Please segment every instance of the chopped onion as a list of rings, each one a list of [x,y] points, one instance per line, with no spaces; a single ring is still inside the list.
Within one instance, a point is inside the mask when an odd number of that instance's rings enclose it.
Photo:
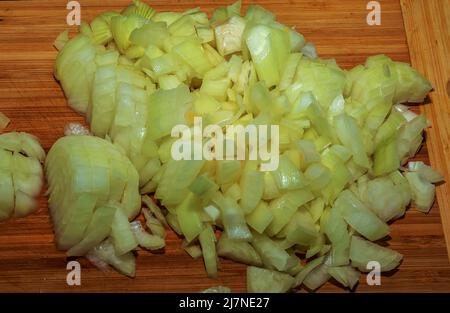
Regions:
[[[107,236],[111,235],[115,253],[122,255],[135,248],[134,238],[127,220],[135,217],[139,209],[140,199],[138,191],[138,175],[128,159],[115,147],[110,143],[95,136],[82,136],[69,136],[59,139],[50,150],[47,158],[45,167],[49,191],[49,207],[55,231],[55,237],[58,248],[68,250],[83,242],[83,252],[90,250],[96,246],[98,240],[103,240]],[[98,210],[106,205],[105,211],[115,212],[111,221],[105,231],[96,229],[97,224],[91,226],[90,221],[95,220]],[[126,237],[127,228],[131,237]],[[92,235],[88,229],[93,228]]]
[[[66,124],[64,128],[64,134],[65,136],[74,135],[90,135],[90,131],[84,126],[78,123],[68,123],[70,124]]]
[[[69,31],[67,30],[65,30],[58,35],[54,42],[54,45],[57,50],[60,51],[69,40]]]
[[[135,276],[135,258],[132,252],[127,253],[122,255],[118,255],[116,251],[114,250],[114,246],[109,240],[105,240],[100,244],[91,249],[87,255],[89,260],[94,260],[94,264],[99,265],[103,267],[104,263],[111,265],[112,266],[121,273],[128,276],[133,277]],[[96,261],[99,260],[103,263]]]
[[[145,231],[139,221],[135,221],[131,223],[131,229],[140,247],[142,247],[149,250],[157,250],[162,248],[166,245],[164,239],[157,235],[150,234],[146,232]]]
[[[290,275],[273,270],[258,267],[250,266],[247,269],[247,291],[253,293],[280,293],[287,292],[292,286],[294,282],[294,278]]]
[[[0,135],[0,221],[5,220],[11,217],[23,217],[33,212],[37,209],[37,204],[36,197],[40,194],[43,183],[43,172],[41,163],[45,157],[45,153],[39,142],[34,136],[24,133],[11,132]]]
[[[379,262],[381,271],[386,272],[391,270],[397,267],[401,261],[403,257],[401,254],[388,248],[383,247],[369,241],[365,240],[360,237],[356,236],[352,236],[350,248],[350,257],[352,264],[352,266],[358,268],[362,272],[369,272],[371,269],[367,267],[370,261],[375,261]]]
[[[57,246],[72,255],[88,255],[104,261],[127,275],[134,276],[135,264],[133,252],[138,246],[151,250],[163,248],[167,225],[184,238],[182,246],[193,258],[203,257],[208,277],[218,276],[218,255],[247,265],[247,290],[257,292],[284,292],[303,284],[308,290],[316,290],[332,277],[345,288],[354,289],[369,260],[379,261],[384,272],[396,268],[403,257],[396,252],[369,242],[384,240],[391,230],[387,223],[403,216],[412,199],[419,211],[428,212],[434,201],[435,185],[444,178],[422,162],[410,162],[406,171],[401,166],[417,153],[423,141],[423,130],[430,125],[424,115],[417,115],[402,103],[423,101],[432,85],[408,64],[394,61],[384,55],[370,56],[365,63],[347,71],[340,68],[334,60],[319,59],[315,46],[294,30],[276,21],[274,14],[258,5],[250,5],[242,16],[240,1],[213,11],[211,19],[198,8],[180,12],[158,12],[143,2],[136,0],[120,13],[106,12],[79,26],[80,34],[69,40],[65,32],[54,42],[59,51],[55,66],[55,78],[59,80],[71,107],[85,115],[93,134],[107,140],[86,136],[88,132],[77,126],[71,125],[66,132],[79,135],[60,139],[51,149],[46,163],[50,207]],[[171,137],[174,126],[184,125],[183,143],[192,143],[184,135],[188,130],[196,132],[195,117],[201,117],[203,126],[216,126],[223,131],[229,126],[278,126],[278,139],[273,131],[267,135],[267,145],[278,142],[278,167],[270,172],[262,172],[263,156],[250,161],[247,156],[256,148],[248,133],[245,137],[246,160],[238,159],[236,151],[228,151],[220,158],[220,147],[211,145],[218,138],[202,138],[194,143],[195,148],[205,145],[212,158],[203,158],[190,151],[195,160],[175,160],[172,153],[180,138]],[[10,214],[13,195],[10,161],[25,162],[20,153],[43,161],[44,155],[33,142],[16,134],[0,138],[0,146],[7,156],[0,161],[0,186],[0,202]],[[23,181],[21,193],[15,194],[22,208],[31,203],[22,191],[37,192]],[[223,148],[239,145],[239,138],[227,138]],[[146,228],[132,218],[143,211]],[[301,260],[296,254],[303,254],[308,261],[303,267]],[[216,231],[223,232],[217,242]]]
[[[435,194],[435,186],[424,177],[418,172],[408,172],[404,174],[409,183],[411,190],[412,195],[412,199],[414,202],[416,209],[422,212],[427,213],[431,208],[434,202]]]
[[[414,162],[408,162],[408,171],[414,172],[418,172],[423,178],[432,183],[438,183],[444,181],[444,177],[438,172],[431,167],[427,165],[426,165],[421,161],[416,161]]]
[[[259,266],[263,265],[261,258],[252,246],[247,242],[239,240],[230,239],[227,235],[225,231],[218,240],[217,247],[217,254],[222,257],[223,257],[242,263],[250,265]]]
[[[231,289],[227,287],[223,286],[215,286],[206,289],[201,292],[204,293],[231,293]]]

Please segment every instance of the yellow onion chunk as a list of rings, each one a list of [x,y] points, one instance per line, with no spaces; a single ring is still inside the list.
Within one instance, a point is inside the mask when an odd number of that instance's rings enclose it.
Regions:
[[[45,165],[45,169],[49,187],[49,208],[54,226],[55,235],[58,248],[64,250],[70,249],[79,244],[83,245],[71,251],[78,255],[83,254],[98,244],[110,234],[116,210],[120,211],[129,220],[135,217],[140,208],[140,197],[138,191],[138,174],[128,158],[114,145],[103,139],[91,136],[67,136],[58,140],[50,150]],[[98,221],[110,223],[104,227],[100,227]]]
[[[11,217],[23,217],[33,212],[38,208],[36,198],[41,192],[43,181],[43,173],[41,163],[45,157],[45,153],[37,139],[33,136],[26,133],[12,132],[0,135],[0,221],[5,220]]]

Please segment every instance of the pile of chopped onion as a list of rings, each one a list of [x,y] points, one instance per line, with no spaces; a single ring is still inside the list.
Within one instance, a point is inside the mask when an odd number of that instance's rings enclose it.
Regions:
[[[394,61],[383,55],[377,55],[348,71],[341,69],[335,61],[318,58],[313,45],[306,42],[301,34],[277,21],[272,13],[257,5],[250,5],[245,15],[241,15],[240,2],[216,9],[211,18],[197,8],[183,12],[157,12],[143,2],[136,1],[121,12],[104,12],[89,23],[83,22],[79,34],[69,40],[64,32],[54,44],[60,50],[55,65],[55,77],[59,80],[72,108],[85,115],[92,134],[110,141],[88,136],[70,136],[59,140],[50,151],[46,164],[50,190],[50,205],[58,247],[69,250],[69,255],[85,255],[110,264],[126,275],[134,275],[134,257],[130,252],[139,245],[150,250],[164,246],[165,224],[184,237],[183,248],[194,258],[202,255],[209,278],[218,276],[219,256],[249,265],[247,272],[248,290],[252,292],[284,292],[302,285],[313,291],[332,278],[346,288],[353,289],[370,261],[379,261],[382,271],[390,271],[400,264],[402,255],[377,243],[386,239],[390,232],[389,223],[402,216],[412,200],[419,211],[428,212],[434,201],[435,184],[444,178],[423,163],[411,163],[406,169],[402,166],[416,154],[422,143],[422,134],[428,123],[424,116],[413,113],[402,103],[421,102],[431,89],[430,83],[407,64]],[[279,167],[271,172],[260,171],[262,160],[173,160],[170,149],[177,138],[170,137],[174,125],[183,124],[193,127],[194,116],[202,117],[204,125],[279,125]],[[133,219],[139,211],[138,187],[144,196],[147,233],[143,225]],[[155,202],[145,194],[154,194]]]

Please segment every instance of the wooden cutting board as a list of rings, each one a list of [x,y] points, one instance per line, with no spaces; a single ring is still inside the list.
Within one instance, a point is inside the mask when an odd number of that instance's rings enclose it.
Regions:
[[[370,55],[383,53],[398,61],[410,62],[408,42],[414,65],[434,83],[437,88],[425,110],[433,124],[428,133],[428,151],[425,144],[416,158],[428,163],[430,150],[432,163],[443,171],[449,180],[449,101],[445,89],[449,75],[448,61],[449,53],[449,0],[419,1],[381,1],[381,26],[370,26],[366,24],[367,1],[353,0],[279,0],[261,0],[256,2],[275,12],[281,22],[297,27],[308,40],[316,43],[320,57],[335,58],[342,67],[348,68],[362,62]],[[25,218],[0,223],[0,292],[53,292],[57,291],[72,292],[111,291],[168,292],[197,291],[216,285],[228,286],[234,291],[245,291],[245,266],[221,259],[219,279],[207,279],[201,259],[195,260],[186,255],[180,247],[181,240],[170,232],[164,255],[140,251],[137,260],[136,279],[126,278],[113,271],[103,272],[82,260],[81,285],[70,287],[66,284],[67,260],[64,253],[55,249],[45,198],[41,196],[39,212]],[[66,29],[75,32],[77,28],[66,26],[67,0],[0,1],[0,108],[12,121],[7,131],[27,131],[38,136],[47,150],[62,135],[64,125],[69,122],[82,122],[83,118],[74,113],[67,105],[62,92],[51,74],[56,52],[51,45],[58,33]],[[368,286],[363,275],[356,291],[378,292],[425,291],[431,292],[450,291],[450,269],[440,211],[447,231],[450,227],[449,184],[438,187],[440,210],[437,203],[427,215],[411,210],[404,217],[393,224],[389,246],[405,255],[399,270],[381,277],[381,286]],[[129,1],[95,0],[80,0],[82,19],[90,20],[102,11],[123,8]],[[227,1],[158,1],[150,3],[157,10],[183,10],[197,5],[209,12],[218,5],[226,5]],[[320,291],[342,291],[335,284],[327,283]],[[406,33],[402,16],[402,6],[404,10]]]

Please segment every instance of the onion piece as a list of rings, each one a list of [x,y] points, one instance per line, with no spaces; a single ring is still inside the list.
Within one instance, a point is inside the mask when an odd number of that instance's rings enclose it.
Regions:
[[[69,40],[69,31],[67,30],[65,30],[58,35],[53,44],[55,48],[59,51],[60,51]]]
[[[334,60],[319,59],[312,43],[306,43],[302,35],[277,21],[272,13],[257,5],[251,5],[242,17],[240,0],[231,6],[216,8],[211,19],[198,8],[180,12],[158,12],[137,0],[120,13],[106,12],[79,26],[80,34],[65,42],[57,57],[55,72],[72,107],[85,115],[94,135],[105,138],[109,144],[86,141],[72,149],[67,147],[52,155],[48,164],[50,206],[58,247],[77,255],[109,245],[104,258],[126,273],[134,273],[134,258],[131,253],[139,244],[152,250],[163,246],[166,223],[184,239],[183,247],[193,257],[203,256],[208,276],[217,276],[218,255],[266,269],[249,269],[249,291],[286,291],[302,284],[313,291],[332,276],[345,287],[353,288],[357,282],[366,258],[379,257],[385,268],[397,268],[402,256],[364,241],[358,234],[370,240],[379,240],[389,233],[387,222],[402,216],[412,198],[418,209],[427,212],[434,201],[434,184],[443,178],[422,163],[410,163],[407,171],[400,166],[417,153],[423,140],[422,132],[430,124],[423,115],[417,115],[400,103],[422,101],[431,87],[430,83],[407,64],[394,61],[383,55],[369,57],[364,64],[347,71],[340,68]],[[203,126],[215,124],[223,131],[229,125],[279,125],[279,167],[273,172],[261,173],[262,156],[254,160],[237,160],[234,152],[226,151],[225,160],[173,160],[172,149],[179,141],[171,136],[172,127],[181,124],[191,131],[195,117],[202,117]],[[35,184],[23,180],[17,193],[10,182],[16,176],[0,167],[1,204],[11,216],[11,203],[16,202],[26,213]],[[28,140],[17,147],[18,137],[14,135],[0,144],[9,147],[2,163],[21,162],[21,152],[41,160],[44,156]],[[141,208],[138,187],[146,207],[142,208],[150,235],[139,222],[130,222]],[[220,148],[210,145],[211,156],[219,157]],[[304,267],[295,253],[305,254],[308,261]],[[216,246],[215,232],[220,229],[223,234]],[[237,145],[238,139],[226,138],[226,144]],[[201,144],[214,142],[215,138],[203,138]],[[254,150],[253,143],[246,144],[246,153]],[[152,193],[163,211],[146,193]]]
[[[260,256],[251,245],[247,242],[239,240],[235,240],[231,239],[227,236],[226,232],[223,232],[217,243],[217,254],[222,257],[223,257],[242,263],[255,266],[262,266],[263,264]]]
[[[93,260],[95,265],[99,265],[103,267],[105,263],[110,265],[118,271],[123,274],[130,277],[135,277],[135,257],[131,251],[127,253],[122,255],[118,255],[114,249],[114,245],[108,240],[106,240],[101,243],[88,252],[88,259]],[[97,260],[104,262],[102,263],[98,262]]]
[[[25,133],[9,132],[0,135],[0,220],[5,220],[11,217],[23,217],[33,212],[38,208],[36,198],[40,194],[43,184],[43,172],[41,163],[45,157],[45,153],[36,137]]]
[[[352,236],[350,248],[350,257],[352,264],[352,266],[358,268],[362,272],[368,272],[372,269],[367,268],[368,262],[375,261],[379,262],[381,271],[386,272],[391,270],[397,267],[400,263],[403,257],[401,254],[388,248],[383,247],[369,241],[365,240],[360,237],[356,236]]]
[[[200,292],[203,293],[231,293],[231,289],[227,287],[218,285],[220,286],[216,286],[208,288]]]
[[[428,213],[432,206],[434,202],[435,198],[435,186],[425,178],[418,172],[406,172],[405,176],[409,183],[411,189],[412,197],[416,209],[421,212]]]
[[[286,292],[291,289],[294,282],[294,278],[290,275],[272,270],[251,266],[247,267],[247,291],[253,293],[281,293]]]
[[[338,210],[349,225],[365,237],[372,241],[380,239],[388,235],[390,231],[390,227],[381,220],[371,211],[349,190],[344,190],[339,196],[333,206]]]
[[[193,258],[196,259],[202,256],[202,251],[200,245],[196,244],[191,244],[184,240],[182,244],[183,249]]]
[[[352,267],[350,266],[339,266],[337,267],[328,267],[327,271],[333,278],[345,287],[347,287],[351,290],[353,290],[358,282],[359,282],[360,273]]]
[[[8,125],[10,122],[10,120],[4,113],[0,112],[0,130],[4,130]]]
[[[217,272],[218,262],[216,248],[216,243],[217,239],[216,239],[214,231],[211,225],[207,225],[199,235],[199,241],[201,246],[203,258],[205,265],[206,270],[208,277],[213,278],[217,277]]]
[[[96,215],[96,210],[104,206],[116,208],[114,218],[110,224],[111,234],[114,240],[109,242],[114,245],[115,252],[121,255],[133,249],[135,245],[127,245],[128,240],[123,232],[129,224],[127,220],[135,217],[140,207],[140,196],[138,192],[138,176],[130,161],[114,146],[105,140],[96,137],[80,135],[82,136],[68,136],[60,138],[51,148],[46,160],[45,168],[49,191],[49,208],[55,232],[55,239],[59,249],[68,250],[84,240],[94,242],[104,239],[104,231],[85,232],[90,228],[89,223]]]
[[[414,161],[416,162],[410,161],[412,162],[408,162],[408,171],[413,172],[418,172],[423,178],[432,183],[438,183],[444,181],[445,179],[442,175],[431,167],[425,164],[421,161]]]
[[[64,128],[64,134],[65,136],[74,135],[90,135],[90,132],[88,128],[78,123],[68,123],[70,124],[66,124]]]

